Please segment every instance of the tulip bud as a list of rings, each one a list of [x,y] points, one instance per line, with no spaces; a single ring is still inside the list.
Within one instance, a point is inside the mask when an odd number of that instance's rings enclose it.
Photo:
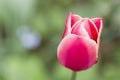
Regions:
[[[63,34],[62,39],[58,47],[57,52],[57,56],[60,63],[67,68],[68,68],[74,71],[78,71],[85,70],[91,67],[97,62],[98,58],[98,54],[100,39],[101,33],[103,26],[103,22],[101,18],[95,18],[91,19],[87,18],[83,18],[77,15],[73,14],[70,13],[67,18],[66,20],[66,24],[65,29]]]

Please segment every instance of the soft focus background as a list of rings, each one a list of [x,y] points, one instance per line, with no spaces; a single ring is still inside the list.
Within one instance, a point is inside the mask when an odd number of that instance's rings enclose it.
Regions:
[[[120,0],[0,0],[0,80],[70,80],[72,72],[69,70],[60,65],[57,60],[56,54],[57,47],[60,41],[63,31],[67,14],[70,12],[81,15],[83,17],[91,17],[89,18],[98,17],[103,17],[104,22],[104,26],[102,35],[101,40],[101,45],[98,64],[95,65],[95,66],[88,70],[80,72],[78,72],[77,76],[77,80],[119,80],[120,78]]]

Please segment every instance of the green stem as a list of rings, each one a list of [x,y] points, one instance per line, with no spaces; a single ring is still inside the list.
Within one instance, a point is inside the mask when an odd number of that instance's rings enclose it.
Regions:
[[[76,78],[76,72],[73,72],[72,75],[71,80],[75,80]]]

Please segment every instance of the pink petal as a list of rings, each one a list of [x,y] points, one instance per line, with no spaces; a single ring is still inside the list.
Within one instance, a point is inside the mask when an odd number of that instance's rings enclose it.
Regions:
[[[81,19],[81,17],[77,15],[71,14],[71,13],[67,16],[66,23],[66,24],[63,35],[62,34],[62,38],[63,38],[71,32],[71,29],[74,24],[79,20]]]
[[[91,39],[95,40],[97,43],[98,33],[98,32],[95,25],[89,20],[91,19],[86,19],[83,24],[83,25],[88,33]]]
[[[95,23],[93,23],[87,18],[82,19],[80,22],[76,22],[78,23],[74,25],[72,30],[71,33],[74,34],[81,36],[83,36],[87,38],[90,38],[96,41],[97,43],[98,33],[96,27],[94,24]]]
[[[62,36],[63,39],[66,35],[70,33],[71,29],[71,13],[67,16],[66,23],[63,35]]]
[[[84,19],[81,20],[75,24],[72,28],[71,34],[75,34],[83,37],[90,38],[90,37],[88,33],[83,25]]]
[[[93,18],[92,20],[96,26],[98,30],[98,39],[97,37],[98,50],[96,51],[100,51],[99,50],[100,38],[103,26],[103,22],[102,18]]]
[[[78,21],[83,18],[80,17],[80,16],[73,14],[71,16],[71,27]]]
[[[92,20],[96,26],[98,30],[99,33],[100,28],[104,27],[103,26],[103,23],[102,18],[93,18]]]
[[[90,39],[82,37],[72,34],[71,34],[67,36],[61,41],[61,42],[58,47],[57,52],[57,56],[60,63],[66,67],[74,71],[79,71],[84,70],[89,68],[95,64],[97,60],[97,55],[96,51],[97,53],[96,49],[97,51],[97,46],[96,42]]]

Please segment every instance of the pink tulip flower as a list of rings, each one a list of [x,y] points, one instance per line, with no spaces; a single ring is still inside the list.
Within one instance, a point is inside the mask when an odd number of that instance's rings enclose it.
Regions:
[[[102,33],[103,23],[102,18],[95,18],[91,19],[87,18],[83,18],[75,14],[72,14],[70,13],[67,18],[66,20],[66,24],[65,29],[63,34],[62,39],[58,47],[57,52],[57,57],[60,63],[67,68],[68,68],[74,71],[78,71],[85,70],[91,67],[96,63],[98,59],[98,54],[100,41],[101,31]]]

